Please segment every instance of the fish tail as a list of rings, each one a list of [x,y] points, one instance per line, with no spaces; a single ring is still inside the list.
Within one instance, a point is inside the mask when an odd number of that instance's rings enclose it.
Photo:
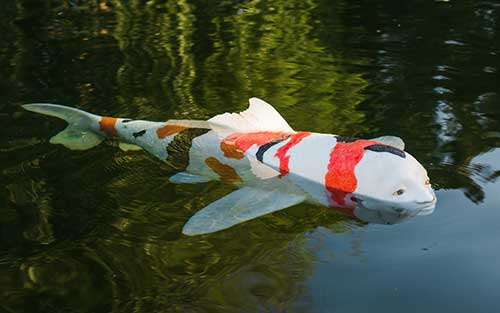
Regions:
[[[69,124],[66,128],[51,138],[49,143],[56,144],[61,144],[72,150],[86,150],[96,146],[105,139],[105,134],[99,131],[99,125],[102,118],[96,115],[77,109],[60,105],[40,103],[34,103],[32,104],[26,104],[22,106],[25,109],[34,112],[59,118],[64,120]]]

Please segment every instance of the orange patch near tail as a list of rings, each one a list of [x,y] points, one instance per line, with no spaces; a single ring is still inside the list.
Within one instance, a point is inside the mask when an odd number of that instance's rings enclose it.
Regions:
[[[187,127],[176,125],[168,124],[164,126],[159,128],[158,128],[156,132],[159,139],[162,139],[167,137],[173,134],[180,132],[185,129],[187,128]]]
[[[216,157],[210,157],[205,160],[206,165],[210,168],[217,174],[220,176],[221,181],[228,183],[231,183],[242,182],[242,181],[241,177],[237,174],[236,170],[232,167],[219,161]]]
[[[100,130],[109,136],[114,137],[118,136],[118,133],[115,127],[116,122],[118,118],[108,117],[101,117],[99,124]]]
[[[220,145],[221,150],[224,152],[224,156],[228,158],[240,159],[244,157],[244,152],[248,149],[255,144],[262,145],[287,135],[290,135],[290,133],[282,132],[254,132],[252,133],[236,133],[229,136],[223,139]]]
[[[378,143],[370,140],[358,140],[356,141],[347,143],[341,142],[337,142],[330,154],[330,159],[327,173],[325,177],[325,184],[326,188],[330,193],[331,206],[344,206],[346,195],[355,191],[357,186],[357,181],[354,170],[356,166],[364,155],[364,147]]]
[[[280,161],[280,172],[281,176],[288,174],[289,170],[289,165],[290,155],[287,154],[290,149],[296,145],[304,138],[310,135],[310,133],[308,132],[300,132],[290,136],[290,140],[284,145],[279,148],[275,154],[275,158],[276,156]]]

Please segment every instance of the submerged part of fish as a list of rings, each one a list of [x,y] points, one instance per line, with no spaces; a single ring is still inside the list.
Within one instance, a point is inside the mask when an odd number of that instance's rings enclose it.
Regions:
[[[117,138],[120,142],[120,147],[125,151],[143,149],[172,166],[179,172],[170,178],[171,183],[201,183],[216,179],[240,188],[206,207],[191,218],[183,228],[183,234],[192,235],[208,233],[224,229],[251,219],[303,202],[314,203],[338,209],[351,216],[370,222],[386,224],[398,223],[418,215],[431,214],[435,206],[436,199],[425,170],[420,163],[404,150],[405,144],[399,137],[385,136],[367,140],[343,137],[337,135],[295,131],[273,107],[260,99],[252,98],[248,109],[240,113],[223,113],[206,121],[186,120],[172,120],[165,122],[152,122],[125,118],[103,117],[72,108],[51,104],[29,104],[22,106],[27,110],[64,119],[68,122],[67,128],[52,138],[50,143],[61,144],[73,150],[84,150],[96,146],[106,138]]]

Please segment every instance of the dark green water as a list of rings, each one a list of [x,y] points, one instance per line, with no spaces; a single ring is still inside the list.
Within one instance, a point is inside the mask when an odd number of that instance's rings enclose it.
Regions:
[[[436,312],[498,312],[500,288],[500,160],[500,4],[489,1],[350,1],[302,0],[246,1],[137,1],[92,1],[4,0],[0,2],[0,272],[0,312]],[[158,120],[173,118],[206,118],[222,112],[243,110],[250,96],[258,96],[274,104],[295,129],[365,137],[393,134],[405,138],[407,149],[428,169],[439,200],[434,214],[394,226],[367,225],[324,208],[301,205],[208,236],[188,237],[181,235],[181,227],[193,213],[232,190],[218,182],[190,186],[172,185],[167,180],[173,171],[143,152],[126,153],[107,143],[87,151],[75,152],[48,143],[49,138],[64,127],[64,122],[22,111],[20,104],[38,101],[65,104],[100,114]]]

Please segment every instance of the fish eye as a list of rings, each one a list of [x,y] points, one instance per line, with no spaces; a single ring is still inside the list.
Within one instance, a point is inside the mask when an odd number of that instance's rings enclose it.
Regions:
[[[404,194],[405,190],[403,189],[399,189],[393,193],[393,195],[398,196],[400,196]]]
[[[425,185],[431,185],[430,180],[428,177],[425,182]]]

